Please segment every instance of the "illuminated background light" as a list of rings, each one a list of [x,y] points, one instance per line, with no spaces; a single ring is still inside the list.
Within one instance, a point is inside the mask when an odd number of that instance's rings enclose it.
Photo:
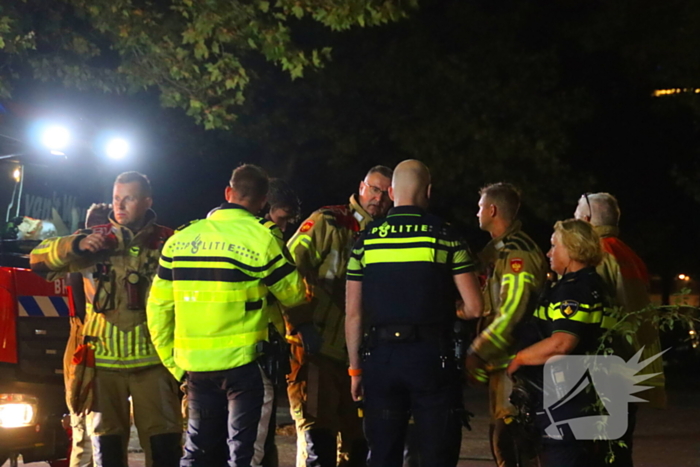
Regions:
[[[106,153],[108,157],[115,159],[120,159],[126,156],[129,150],[129,145],[127,141],[123,139],[119,138],[116,138],[109,140],[106,146]]]
[[[27,426],[31,424],[34,417],[34,409],[32,405],[28,403],[10,403],[0,405],[0,427],[9,428]]]
[[[70,132],[65,127],[57,126],[50,126],[43,133],[41,139],[42,144],[51,150],[58,151],[65,148],[70,143]]]

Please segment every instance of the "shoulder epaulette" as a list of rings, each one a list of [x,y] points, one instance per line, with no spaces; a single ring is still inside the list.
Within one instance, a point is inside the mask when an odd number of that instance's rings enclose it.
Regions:
[[[321,207],[318,211],[325,215],[335,216],[341,216],[348,215],[350,212],[347,205],[332,205],[326,206]]]
[[[201,219],[196,219],[188,222],[175,229],[175,232],[179,232],[194,224],[195,223],[199,222]]]
[[[537,248],[532,241],[525,237],[515,234],[504,239],[505,249],[510,250],[517,250],[527,252],[533,251]]]
[[[274,222],[264,218],[257,218],[259,224],[268,229],[272,234],[282,240],[283,236],[282,232],[279,228]]]
[[[258,218],[258,222],[265,227],[269,229],[272,229],[277,226],[276,225],[275,223],[265,218]]]
[[[355,231],[360,231],[360,225],[358,221],[354,216],[352,212],[347,205],[337,205],[333,206],[326,206],[319,209],[331,226],[339,228],[346,228]]]

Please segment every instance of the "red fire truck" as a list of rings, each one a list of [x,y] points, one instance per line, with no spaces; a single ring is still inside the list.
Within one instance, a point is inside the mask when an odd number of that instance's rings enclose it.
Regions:
[[[94,170],[89,164],[80,164],[58,151],[41,150],[25,143],[27,127],[2,114],[0,104],[0,466],[9,459],[13,467],[21,454],[23,463],[45,461],[54,466],[67,465],[65,459],[70,445],[64,417],[67,413],[63,380],[63,357],[70,330],[69,317],[72,307],[69,290],[64,279],[48,282],[30,271],[28,254],[44,237],[68,234],[81,226],[90,202],[98,201],[104,189],[98,186]]]

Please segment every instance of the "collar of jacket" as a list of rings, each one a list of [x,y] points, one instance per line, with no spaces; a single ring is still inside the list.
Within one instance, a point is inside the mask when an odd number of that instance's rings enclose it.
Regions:
[[[350,209],[353,211],[352,216],[357,220],[360,225],[361,229],[364,229],[368,223],[372,221],[373,219],[362,207],[358,201],[356,195],[354,194],[349,197],[349,203]]]
[[[387,217],[395,215],[411,214],[426,215],[426,210],[418,206],[398,206],[392,208],[387,215]]]
[[[507,230],[501,235],[495,238],[490,241],[485,248],[485,250],[491,248],[498,250],[502,249],[505,245],[503,239],[512,234],[516,232],[521,230],[522,224],[520,220],[515,220]]]
[[[478,257],[482,267],[486,267],[490,263],[494,261],[499,251],[505,247],[504,238],[520,230],[522,225],[520,220],[516,220],[511,225],[503,234],[489,241],[482,251],[479,253]]]
[[[150,236],[156,221],[156,213],[150,208],[145,215],[146,221],[143,227],[135,233],[132,230],[125,226],[121,225],[115,220],[113,210],[109,214],[109,220],[112,225],[112,232],[114,232],[120,244],[124,244],[125,246],[129,246],[137,240],[140,242],[144,242]]]
[[[249,217],[256,217],[243,206],[238,204],[232,203],[223,203],[220,208],[211,213],[207,218],[214,220],[229,220],[238,218]]]
[[[619,227],[615,226],[593,226],[594,230],[598,233],[601,238],[610,237],[619,237]]]
[[[580,278],[587,275],[591,275],[596,273],[595,267],[591,266],[587,266],[575,272],[568,272],[560,278],[557,284],[576,281]]]

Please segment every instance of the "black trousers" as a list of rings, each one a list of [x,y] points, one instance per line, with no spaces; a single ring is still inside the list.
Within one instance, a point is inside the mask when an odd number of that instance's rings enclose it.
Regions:
[[[188,424],[184,455],[180,463],[181,467],[245,467],[260,465],[263,455],[272,407],[272,385],[262,371],[257,363],[254,362],[243,366],[223,371],[205,372],[189,372],[187,389],[188,403]]]
[[[364,427],[370,450],[368,466],[373,467],[402,467],[408,421],[411,414],[414,418],[418,453],[422,467],[438,466],[443,467],[457,466],[461,441],[461,422],[460,418],[461,392],[458,375],[451,362],[443,363],[439,346],[435,343],[426,342],[390,343],[377,345],[363,364],[363,381],[365,397]]]

